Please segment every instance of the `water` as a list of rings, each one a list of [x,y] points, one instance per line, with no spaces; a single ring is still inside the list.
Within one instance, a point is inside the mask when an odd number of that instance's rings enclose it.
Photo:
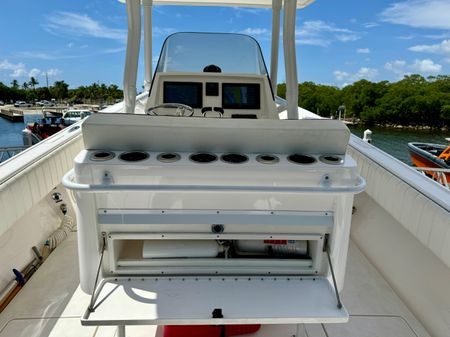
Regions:
[[[407,148],[407,142],[419,142],[443,144],[447,144],[445,138],[450,137],[450,132],[446,132],[438,130],[421,130],[405,129],[383,128],[371,128],[372,134],[373,145],[379,148],[407,164],[412,166]],[[350,131],[362,139],[365,128],[363,127],[350,127]]]
[[[42,117],[39,113],[34,115],[25,115],[24,117],[25,123],[12,122],[4,118],[0,117],[0,147],[23,146],[22,131],[28,123],[34,123],[35,121],[39,121]]]
[[[373,144],[388,153],[411,166],[407,148],[407,142],[424,142],[446,144],[445,138],[450,136],[450,132],[431,130],[391,129],[383,128],[372,128],[372,133]],[[40,119],[42,115],[25,115],[25,123],[14,123],[0,117],[0,147],[13,146],[23,146],[21,131],[25,128],[27,123],[32,123]],[[357,136],[362,138],[365,127],[350,127],[351,131]]]

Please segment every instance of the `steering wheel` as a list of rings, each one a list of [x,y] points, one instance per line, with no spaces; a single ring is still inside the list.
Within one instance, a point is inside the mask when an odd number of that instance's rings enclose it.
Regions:
[[[168,108],[177,109],[176,111],[176,115],[174,116],[181,117],[191,117],[194,113],[194,109],[191,107],[187,105],[179,103],[165,103],[152,107],[149,108],[146,113],[147,115],[162,116],[173,116],[171,115],[160,115],[156,113],[156,110],[162,108]]]

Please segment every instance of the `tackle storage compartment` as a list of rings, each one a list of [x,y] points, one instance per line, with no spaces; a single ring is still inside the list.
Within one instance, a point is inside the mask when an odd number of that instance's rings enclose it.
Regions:
[[[291,275],[313,275],[326,274],[328,269],[322,265],[325,258],[324,243],[332,228],[333,218],[332,213],[320,212],[291,212],[223,211],[218,214],[214,211],[202,211],[185,213],[181,218],[177,211],[145,211],[125,214],[110,210],[99,214],[99,219],[107,236],[109,267],[109,275]],[[124,232],[131,226],[135,231]],[[190,233],[182,230],[188,227],[191,229]]]

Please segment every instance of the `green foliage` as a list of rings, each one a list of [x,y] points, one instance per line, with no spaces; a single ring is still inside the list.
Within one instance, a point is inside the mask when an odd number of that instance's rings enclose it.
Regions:
[[[385,81],[375,83],[365,80],[358,81],[341,89],[333,86],[319,85],[309,82],[299,83],[299,106],[325,117],[336,116],[339,109],[343,112],[345,106],[346,117],[358,120],[369,125],[390,125],[444,127],[450,127],[450,76],[442,75],[425,78],[419,75],[410,75],[397,82],[393,83]],[[277,89],[278,95],[284,98],[286,91],[286,84],[280,84]]]
[[[35,88],[39,83],[34,77],[31,77],[29,82],[28,83],[29,87],[30,87],[34,90]]]
[[[445,125],[450,126],[450,105],[443,105],[441,108],[441,112],[440,117]]]
[[[0,82],[0,100],[8,102],[10,101],[23,100],[31,102],[35,101],[56,99],[61,102],[62,101],[78,103],[85,103],[96,104],[113,103],[117,100],[123,98],[123,92],[116,84],[107,85],[94,83],[89,86],[81,86],[75,89],[69,89],[69,85],[64,81],[56,81],[51,87],[36,87],[39,83],[35,78],[31,77],[29,81],[19,85],[18,80],[12,80],[10,87]]]
[[[57,100],[61,101],[64,99],[68,98],[68,89],[69,85],[63,81],[56,81],[53,86],[49,89],[52,96],[56,98]]]
[[[342,102],[341,98],[341,94],[340,90],[336,87],[329,86],[325,85],[317,85],[312,82],[305,82],[299,85],[299,106],[325,117],[329,117],[335,114]]]
[[[70,100],[75,102],[80,101],[93,104],[109,103],[113,103],[117,100],[123,98],[123,93],[116,84],[112,84],[108,86],[104,84],[98,84],[94,83],[89,86],[81,86],[76,89],[70,90]]]

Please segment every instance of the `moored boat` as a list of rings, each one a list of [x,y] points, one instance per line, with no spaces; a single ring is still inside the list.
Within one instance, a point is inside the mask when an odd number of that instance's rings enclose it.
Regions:
[[[28,123],[26,127],[22,131],[23,144],[27,146],[34,145],[43,140],[62,130],[66,126],[61,118],[57,116],[47,116],[42,118],[40,122]]]
[[[450,147],[442,144],[422,143],[412,143],[408,143],[408,148],[411,160],[415,167],[421,167],[428,168],[445,169],[450,169]],[[434,175],[434,171],[424,171],[428,176],[433,177]],[[450,178],[450,173],[445,173],[448,182]]]
[[[91,115],[92,111],[85,109],[70,109],[66,111],[65,111],[62,116],[64,124],[67,126],[75,123]]]

